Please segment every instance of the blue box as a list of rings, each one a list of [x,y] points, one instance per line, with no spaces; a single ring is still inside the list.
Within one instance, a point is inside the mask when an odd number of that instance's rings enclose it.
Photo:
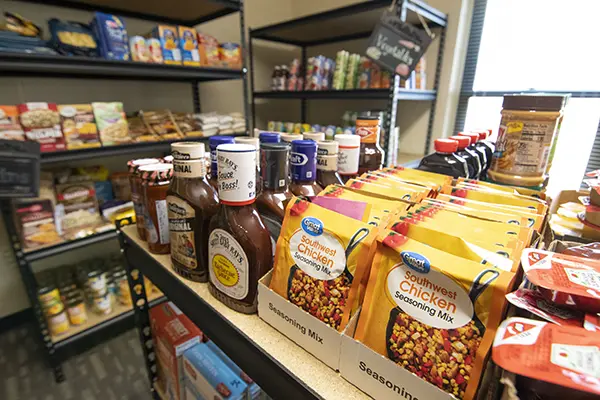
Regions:
[[[100,12],[95,12],[94,17],[91,23],[94,32],[99,45],[100,54],[103,58],[111,60],[130,60],[130,55],[128,41],[128,37],[124,21],[120,18],[113,15]]]
[[[161,44],[163,59],[164,64],[181,65],[182,61],[181,50],[179,44],[179,39],[177,27],[165,25],[157,25],[151,32],[151,37],[158,39]]]
[[[227,366],[239,377],[248,384],[248,398],[254,400],[258,399],[262,393],[262,389],[234,362],[214,343],[214,342],[210,341],[206,343],[211,350],[224,361]]]

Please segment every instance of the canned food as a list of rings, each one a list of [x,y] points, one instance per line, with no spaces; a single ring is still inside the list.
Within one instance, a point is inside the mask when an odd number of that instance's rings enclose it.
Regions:
[[[93,311],[101,315],[105,315],[112,312],[111,295],[107,292],[103,295],[93,297]]]
[[[83,298],[81,296],[70,299],[67,305],[67,311],[70,323],[73,325],[81,325],[87,321],[87,313],[85,305]]]
[[[106,272],[96,269],[95,269],[87,273],[87,278],[86,285],[90,292],[93,297],[105,295],[107,291],[107,277]]]
[[[67,313],[63,310],[58,313],[53,314],[47,316],[47,321],[49,330],[52,335],[57,336],[62,334],[66,332],[69,328],[69,321],[67,317]]]

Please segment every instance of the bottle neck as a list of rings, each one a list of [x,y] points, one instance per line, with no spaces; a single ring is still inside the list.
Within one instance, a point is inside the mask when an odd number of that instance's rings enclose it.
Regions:
[[[206,166],[204,160],[173,160],[173,173],[175,177],[180,178],[195,178],[204,177],[206,174]]]

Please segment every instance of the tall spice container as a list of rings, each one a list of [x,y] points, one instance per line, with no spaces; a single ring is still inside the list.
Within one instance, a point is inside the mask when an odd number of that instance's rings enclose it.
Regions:
[[[169,188],[170,181],[173,175],[173,165],[165,163],[141,166],[138,171],[141,177],[143,198],[145,207],[144,212],[144,222],[146,233],[146,240],[148,244],[149,251],[154,254],[168,254],[170,251],[170,241],[167,200],[167,192]]]
[[[138,235],[142,240],[146,240],[144,220],[144,208],[142,192],[141,179],[138,173],[138,170],[141,166],[160,163],[160,160],[156,158],[147,158],[143,159],[129,160],[127,164],[129,175],[128,177],[131,191],[131,198],[134,206],[134,210],[136,217],[136,222]]]
[[[220,208],[217,194],[206,178],[205,150],[203,143],[187,142],[180,142],[171,144],[173,160],[173,178],[167,194],[167,200],[170,236],[172,268],[179,274],[188,279],[199,282],[208,282],[208,242],[210,221]]]
[[[357,176],[359,168],[360,146],[360,136],[349,134],[337,134],[334,139],[339,143],[338,172],[344,182]]]
[[[256,151],[253,146],[244,144],[223,144],[217,147],[219,199],[221,203],[218,213],[211,219],[209,242],[209,291],[214,297],[236,311],[249,314],[257,311],[257,293],[258,281],[271,267],[273,255],[272,255],[270,235],[255,207],[256,185],[255,178]]]

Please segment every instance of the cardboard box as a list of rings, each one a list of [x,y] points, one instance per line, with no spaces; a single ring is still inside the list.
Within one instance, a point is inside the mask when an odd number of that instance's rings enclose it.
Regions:
[[[58,110],[60,114],[61,126],[68,150],[88,148],[96,148],[101,146],[97,128],[91,104],[74,104],[72,105],[59,105]]]
[[[158,39],[161,45],[163,61],[164,64],[177,65],[182,65],[182,57],[179,45],[179,38],[176,26],[158,25],[151,31],[151,37]]]
[[[273,291],[269,287],[273,271],[272,270],[259,281],[258,290],[258,316],[269,324],[334,370],[339,370],[340,351],[343,333],[339,332],[288,301]]]
[[[181,57],[184,65],[189,66],[200,66],[200,59],[198,47],[198,35],[197,31],[193,28],[182,26],[178,26],[179,41],[179,45],[181,52]]]
[[[158,374],[168,400],[185,400],[183,380],[184,376],[183,367],[183,353],[187,350],[201,342],[203,335],[199,328],[172,303],[168,302],[151,308],[149,312],[153,338],[158,367]]]
[[[22,199],[15,203],[15,217],[17,228],[20,233],[22,246],[26,249],[30,249],[46,245],[57,243],[62,240],[57,231],[54,216],[53,206],[51,200],[47,199]]]
[[[40,143],[40,151],[45,152],[62,151],[66,149],[65,142],[60,125],[60,118],[56,104],[52,103],[26,103],[18,105],[20,122],[25,134],[26,140]]]

